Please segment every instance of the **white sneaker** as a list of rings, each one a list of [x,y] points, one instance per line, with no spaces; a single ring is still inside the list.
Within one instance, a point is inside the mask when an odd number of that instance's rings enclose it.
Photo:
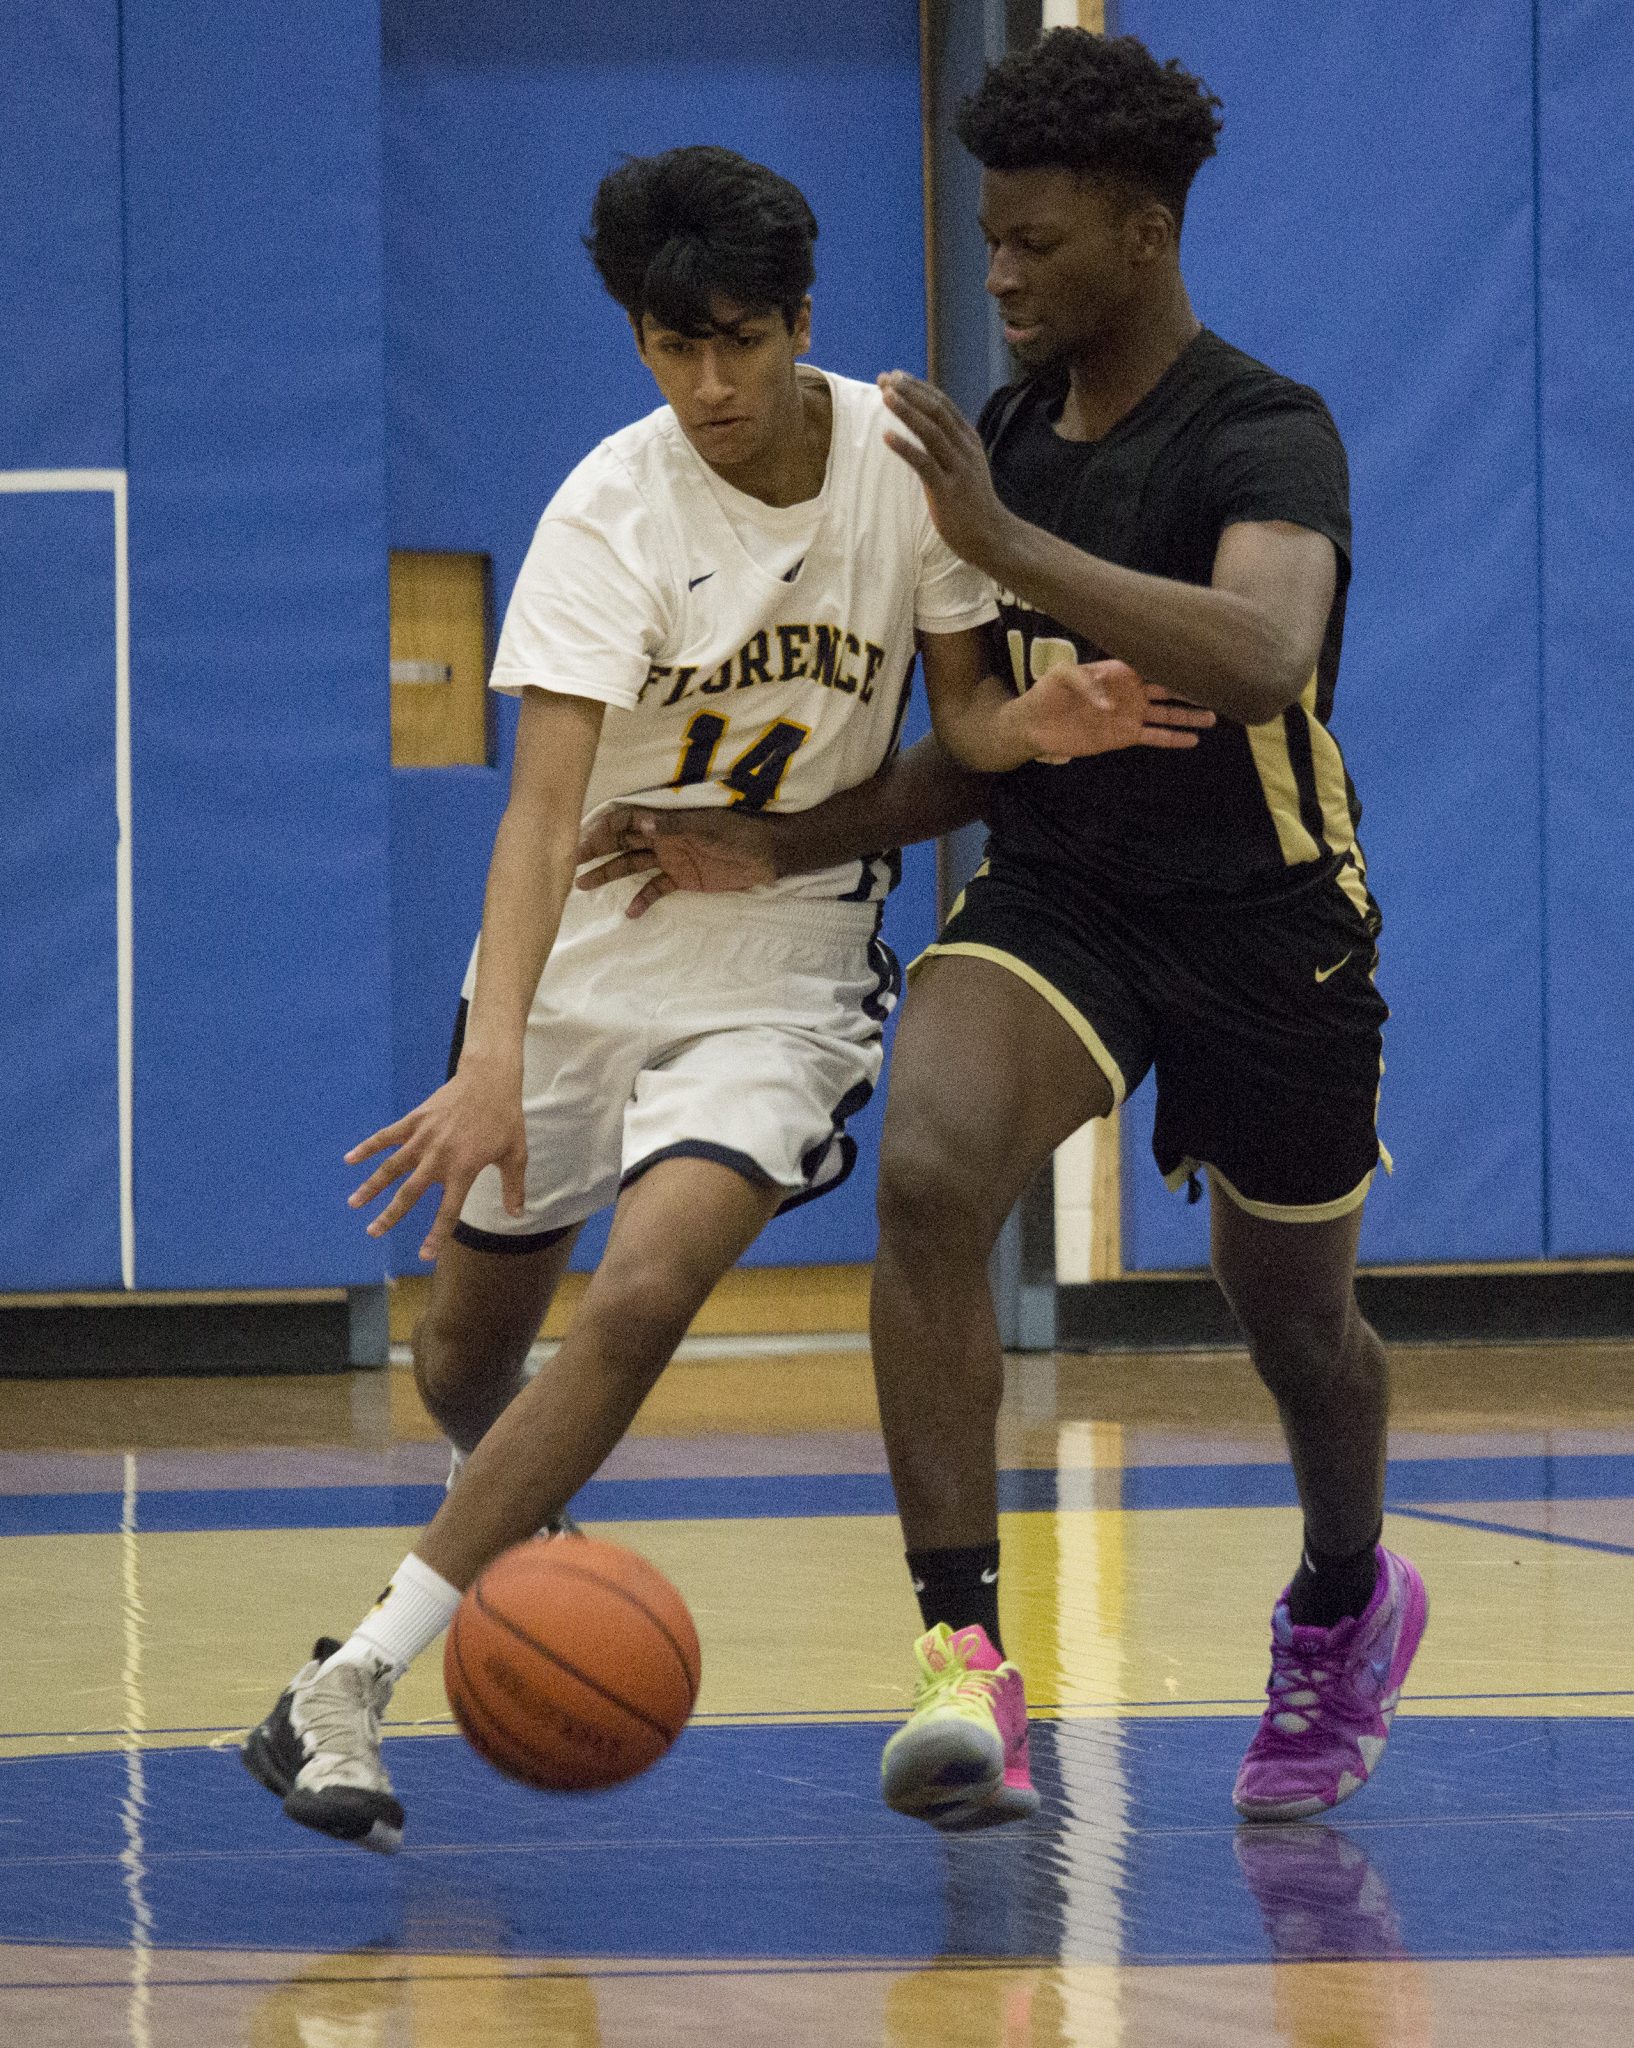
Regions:
[[[386,1667],[349,1662],[325,1665],[341,1644],[325,1637],[314,1645],[313,1659],[298,1672],[265,1720],[249,1733],[240,1750],[248,1770],[280,1798],[289,1817],[302,1825],[380,1853],[393,1854],[401,1847],[405,1818],[380,1759],[382,1718],[394,1685]]]

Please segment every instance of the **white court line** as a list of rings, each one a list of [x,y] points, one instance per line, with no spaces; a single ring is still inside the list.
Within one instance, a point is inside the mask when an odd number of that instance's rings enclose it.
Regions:
[[[126,472],[118,469],[0,470],[0,493],[108,492],[112,495],[115,527],[115,748],[117,841],[116,858],[117,1014],[120,1239],[122,1284],[127,1290],[135,1288],[135,1235],[133,1154],[134,942],[132,861],[131,698],[128,532],[128,484]]]
[[[142,1684],[145,1616],[140,1587],[137,1533],[137,1459],[129,1452],[124,1457],[124,1485],[121,1524],[121,1550],[124,1638],[122,1747],[126,1758],[126,1787],[121,1814],[125,1844],[119,1860],[131,1916],[131,1993],[128,2018],[131,2048],[152,2048],[151,1993],[153,1916],[146,1895],[145,1839],[146,1785],[141,1740],[146,1724]]]

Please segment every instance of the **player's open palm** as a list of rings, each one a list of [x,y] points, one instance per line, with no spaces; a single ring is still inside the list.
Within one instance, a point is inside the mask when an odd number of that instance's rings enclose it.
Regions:
[[[362,1208],[395,1183],[401,1183],[384,1209],[368,1224],[368,1235],[379,1237],[395,1226],[435,1184],[442,1186],[444,1196],[419,1254],[427,1262],[437,1258],[479,1173],[490,1164],[499,1166],[506,1210],[518,1216],[523,1211],[527,1148],[520,1089],[514,1078],[506,1082],[482,1072],[462,1070],[407,1115],[376,1132],[345,1155],[347,1164],[359,1164],[383,1153],[388,1154],[349,1198],[349,1207]]]
[[[580,872],[576,886],[587,891],[636,874],[647,878],[626,909],[627,917],[639,917],[663,896],[676,891],[715,893],[748,891],[777,878],[769,820],[747,810],[720,807],[652,810],[616,805],[591,821],[580,836],[578,863],[599,863]]]
[[[1035,744],[1035,758],[1051,764],[1138,745],[1169,748],[1190,748],[1196,746],[1199,731],[1215,724],[1215,713],[1172,698],[1164,689],[1145,683],[1126,662],[1106,660],[1082,664],[1061,664],[1045,672],[1020,700],[1028,732]]]

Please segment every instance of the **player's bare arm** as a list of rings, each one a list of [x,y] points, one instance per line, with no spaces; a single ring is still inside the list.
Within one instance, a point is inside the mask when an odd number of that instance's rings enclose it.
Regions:
[[[1195,585],[1122,568],[1083,551],[1010,513],[996,494],[980,437],[944,393],[906,373],[892,372],[879,380],[887,407],[906,431],[886,433],[889,446],[919,474],[936,527],[951,547],[1005,587],[1124,660],[1150,683],[1246,724],[1262,723],[1296,701],[1315,668],[1334,595],[1337,567],[1334,546],[1324,535],[1283,521],[1228,526],[1220,538],[1210,586]]]
[[[638,874],[646,878],[626,909],[633,919],[673,891],[742,892],[786,876],[941,836],[980,817],[983,773],[957,758],[954,741],[933,733],[896,757],[870,780],[799,813],[770,814],[718,808],[656,809],[615,805],[590,822],[580,840],[578,888],[593,890]],[[1193,747],[1198,730],[1213,723],[1212,712],[1169,701],[1122,664],[1061,665],[1018,701],[990,677],[979,634],[930,637],[944,645],[940,654],[926,650],[927,678],[935,666],[944,706],[963,688],[984,692],[974,723],[1004,714],[1013,721],[1014,743],[988,747],[998,765],[1008,767],[1033,758],[1056,761],[1130,745]],[[961,658],[946,651],[949,642],[965,642]]]
[[[626,908],[626,916],[637,919],[665,895],[678,891],[700,893],[741,893],[771,883],[780,873],[772,819],[764,814],[713,807],[656,810],[630,805],[615,805],[598,813],[584,828],[579,842],[576,887],[589,892],[637,875],[647,878]]]
[[[933,838],[974,821],[981,813],[982,779],[963,767],[930,735],[891,759],[870,779],[797,813],[757,813],[741,808],[656,809],[634,806],[612,806],[587,824],[579,846],[580,863],[590,863],[577,878],[580,889],[595,889],[636,874],[648,877],[625,913],[636,918],[673,891],[737,891]]]
[[[1176,748],[1195,747],[1198,730],[1214,723],[1213,712],[1170,701],[1166,691],[1149,686],[1125,662],[1057,665],[1019,696],[992,672],[987,634],[976,632],[925,637],[923,656],[927,690],[936,735],[948,751],[976,773],[1001,773],[1035,760],[1053,764],[1136,745]]]
[[[402,1183],[368,1230],[375,1237],[391,1229],[433,1185],[442,1185],[443,1197],[419,1257],[435,1260],[478,1174],[490,1163],[500,1166],[507,1210],[522,1213],[527,1154],[522,1108],[523,1039],[527,1017],[572,884],[583,801],[601,729],[604,706],[591,700],[532,688],[521,700],[509,801],[496,835],[486,888],[478,972],[456,1075],[405,1117],[375,1133],[345,1155],[350,1165],[388,1154],[348,1200],[353,1208],[365,1206],[397,1181]]]

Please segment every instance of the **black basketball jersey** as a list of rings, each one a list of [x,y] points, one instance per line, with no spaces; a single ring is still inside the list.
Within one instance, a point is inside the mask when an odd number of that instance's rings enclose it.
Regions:
[[[1136,571],[1207,586],[1222,530],[1239,522],[1288,521],[1327,535],[1338,553],[1336,594],[1317,666],[1300,699],[1277,718],[1252,728],[1222,717],[1193,750],[1130,749],[1054,766],[1033,763],[992,780],[986,814],[998,856],[1093,874],[1098,882],[1142,892],[1263,890],[1287,879],[1312,880],[1352,850],[1360,812],[1338,747],[1327,728],[1337,676],[1350,562],[1347,464],[1341,439],[1322,399],[1203,329],[1134,408],[1096,442],[1068,442],[1053,430],[1068,388],[1064,366],[995,393],[980,421],[1000,499],[1021,517],[1090,553]],[[1106,652],[1008,592],[1000,592],[1001,624],[1018,690],[1061,660],[1101,660]]]

